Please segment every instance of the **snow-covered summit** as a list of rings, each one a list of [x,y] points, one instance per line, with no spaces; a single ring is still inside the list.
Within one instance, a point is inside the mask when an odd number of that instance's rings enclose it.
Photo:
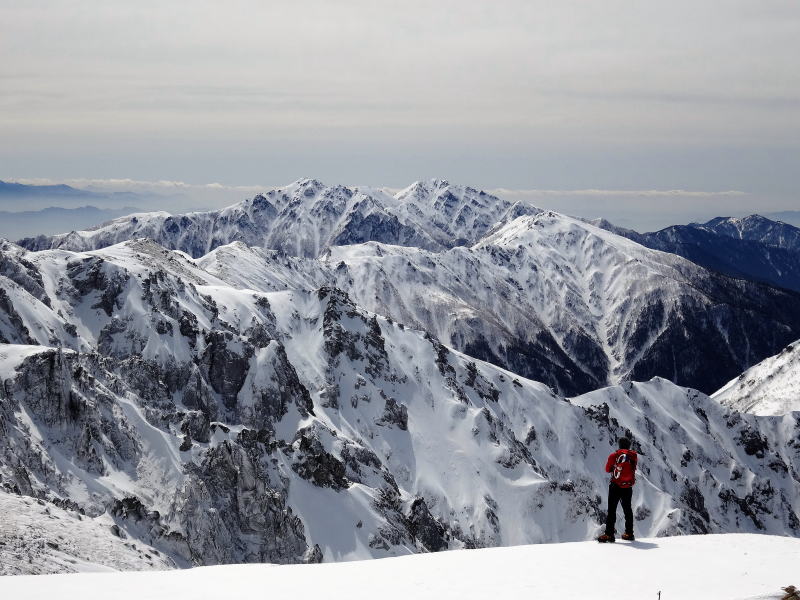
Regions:
[[[471,187],[452,184],[445,180],[433,180],[416,182],[393,196],[397,202],[393,211],[403,219],[423,229],[444,248],[467,245],[474,243],[499,222],[504,222],[510,218],[509,211],[516,206],[517,212],[513,216],[521,214],[535,214],[542,210],[530,205],[525,205],[508,201]]]
[[[796,251],[800,250],[800,229],[787,223],[770,219],[757,214],[744,217],[717,217],[705,223],[693,223],[692,227],[717,233],[726,236],[744,240],[758,241],[767,245]]]

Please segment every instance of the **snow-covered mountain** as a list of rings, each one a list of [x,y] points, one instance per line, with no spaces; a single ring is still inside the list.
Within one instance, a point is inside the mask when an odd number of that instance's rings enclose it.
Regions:
[[[141,236],[199,259],[204,267],[230,285],[262,291],[309,290],[328,284],[344,290],[362,307],[405,324],[429,331],[449,346],[548,385],[560,393],[573,395],[625,380],[661,376],[708,393],[800,336],[800,295],[727,278],[666,253],[648,251],[621,238],[634,232],[610,235],[591,224],[521,203],[512,203],[474,189],[439,180],[416,183],[392,195],[380,190],[325,185],[315,180],[302,180],[219,211],[172,216],[162,213],[132,215],[88,231],[24,240],[22,246],[37,250],[52,248],[80,251],[102,248]],[[798,266],[786,259],[784,275],[789,276]]]
[[[133,240],[92,252],[27,251],[7,243],[3,248],[3,304],[0,355],[0,485],[6,492],[35,497],[93,518],[113,518],[114,532],[149,555],[179,566],[237,562],[292,562],[381,557],[422,551],[586,539],[595,534],[604,515],[605,460],[619,434],[631,434],[643,456],[635,500],[638,535],[748,531],[800,536],[800,449],[792,442],[800,433],[796,416],[761,417],[733,412],[703,394],[660,379],[606,388],[567,401],[545,386],[448,348],[432,334],[360,308],[346,292],[330,285],[263,292],[227,282],[184,253],[167,250],[150,240]],[[497,230],[475,247],[511,270],[510,254],[523,245],[518,265],[525,266],[524,237],[537,235],[538,222],[522,219]],[[277,289],[302,259],[258,251],[261,258],[275,257],[270,280]],[[639,248],[626,262],[638,265],[642,295],[647,294],[651,254]],[[567,227],[556,236],[573,249],[600,244]],[[593,260],[612,255],[605,245],[597,245]],[[323,275],[307,268],[308,286]]]
[[[800,248],[795,248],[793,232],[800,234],[800,228],[795,232],[792,226],[753,215],[745,219],[716,219],[704,224],[674,225],[655,232],[642,233],[618,227],[601,218],[591,222],[602,228],[625,237],[650,248],[679,255],[703,267],[737,278],[743,278],[767,283],[774,286],[800,291]]]
[[[733,380],[713,395],[716,400],[735,410],[760,415],[781,415],[794,411],[800,411],[800,340],[788,346],[780,353],[763,361],[752,367]]]
[[[772,220],[759,215],[755,214],[745,217],[738,218],[730,217],[719,217],[702,224],[694,223],[691,226],[696,228],[739,239],[757,241],[770,246],[796,251],[800,251],[800,228],[781,221]]]
[[[800,335],[800,295],[749,282],[726,278],[673,255],[650,250],[579,220],[548,211],[535,215],[518,217],[493,230],[475,245],[436,252],[377,243],[331,247],[319,260],[303,260],[237,244],[221,247],[198,260],[199,265],[231,285],[263,291],[291,289],[293,280],[310,289],[327,283],[344,290],[360,305],[371,311],[434,334],[445,343],[468,354],[544,383],[565,394],[575,394],[629,379],[648,379],[656,375],[709,392]]]
[[[471,188],[436,180],[416,183],[394,195],[378,189],[326,185],[316,180],[304,179],[217,211],[191,213],[173,216],[164,212],[136,214],[120,218],[90,230],[21,240],[20,245],[33,250],[57,248],[78,251],[103,248],[133,238],[148,237],[167,248],[180,250],[199,258],[219,246],[239,241],[248,245],[272,249],[300,257],[316,257],[328,247],[372,241],[437,250],[474,242],[505,215],[539,212],[535,207],[517,205]]]

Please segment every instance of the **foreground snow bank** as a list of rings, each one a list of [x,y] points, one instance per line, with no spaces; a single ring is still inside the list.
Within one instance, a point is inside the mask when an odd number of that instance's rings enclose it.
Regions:
[[[8,577],[2,579],[3,596],[17,600],[57,597],[61,600],[85,600],[112,598],[119,600],[203,599],[272,597],[287,598],[409,599],[557,598],[561,600],[595,598],[630,600],[656,599],[660,590],[662,600],[776,598],[780,587],[800,582],[800,539],[746,534],[729,534],[649,539],[612,545],[584,542],[445,552],[349,563],[281,566],[259,565],[235,565],[198,568],[180,571],[108,573]]]

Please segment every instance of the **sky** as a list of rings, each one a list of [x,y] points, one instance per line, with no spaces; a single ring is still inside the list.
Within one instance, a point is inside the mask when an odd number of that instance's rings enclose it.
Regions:
[[[439,177],[485,189],[535,194],[556,209],[568,201],[595,210],[690,216],[704,211],[753,212],[800,209],[797,181],[800,165],[800,2],[785,0],[606,0],[380,1],[343,0],[249,1],[0,0],[0,180],[92,180],[179,181],[195,187],[214,182],[233,189],[282,185],[305,176],[341,184],[401,187],[421,178]]]

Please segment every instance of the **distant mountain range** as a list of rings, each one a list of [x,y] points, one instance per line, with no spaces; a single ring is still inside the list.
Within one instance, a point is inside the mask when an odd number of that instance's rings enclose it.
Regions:
[[[17,198],[37,196],[56,197],[62,196],[97,197],[102,195],[88,191],[75,188],[65,184],[45,185],[35,185],[10,182],[0,181],[0,198],[13,197]]]
[[[764,282],[800,292],[800,229],[786,223],[773,221],[757,214],[742,218],[720,217],[701,224],[676,225],[654,232],[644,234],[618,227],[601,218],[591,222],[598,226],[651,248],[679,255],[709,269],[734,277]]]
[[[15,206],[25,209],[40,208],[39,206],[31,207],[29,202],[42,201],[75,200],[89,204],[96,203],[102,200],[113,200],[118,203],[134,201],[140,197],[137,193],[128,191],[96,191],[77,188],[65,184],[43,185],[37,185],[0,181],[0,207],[11,208]]]
[[[129,215],[88,231],[23,239],[18,244],[29,250],[89,251],[143,237],[209,262],[214,251],[237,241],[242,244],[225,249],[225,265],[216,272],[223,279],[264,291],[275,290],[262,274],[282,261],[274,256],[254,253],[253,248],[266,248],[295,258],[282,268],[284,290],[332,285],[349,292],[359,305],[403,323],[426,330],[461,351],[549,385],[563,394],[577,394],[628,379],[647,379],[657,375],[710,393],[746,368],[800,336],[800,295],[723,277],[672,254],[655,253],[618,235],[611,235],[580,220],[440,180],[418,182],[393,195],[375,189],[329,186],[308,178],[218,211],[173,215],[163,212]]]

